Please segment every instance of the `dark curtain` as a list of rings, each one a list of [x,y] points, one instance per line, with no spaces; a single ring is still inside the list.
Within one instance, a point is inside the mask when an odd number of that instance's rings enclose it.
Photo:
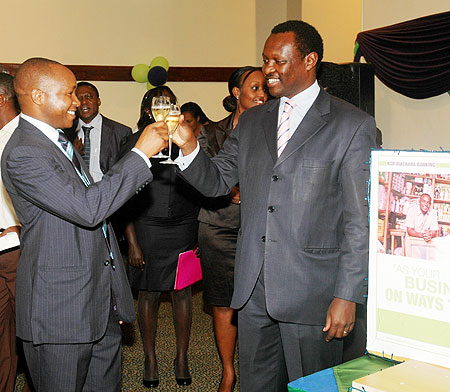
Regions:
[[[432,97],[450,91],[450,12],[445,12],[381,28],[361,32],[357,35],[356,44],[355,62],[359,61],[362,55],[368,63],[374,64],[376,76],[387,86],[397,92],[411,98],[420,99]]]

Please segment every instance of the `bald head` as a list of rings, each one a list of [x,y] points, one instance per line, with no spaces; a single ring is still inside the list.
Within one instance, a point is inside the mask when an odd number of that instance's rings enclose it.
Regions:
[[[56,128],[70,128],[75,117],[76,108],[79,106],[79,102],[75,95],[76,81],[74,74],[68,68],[57,62],[52,60],[41,58],[32,58],[25,61],[19,68],[16,74],[14,86],[23,113],[42,121]]]
[[[55,61],[43,58],[30,58],[23,63],[19,68],[15,76],[14,87],[18,96],[26,95],[31,93],[32,89],[39,88],[52,73],[51,65],[62,65]]]

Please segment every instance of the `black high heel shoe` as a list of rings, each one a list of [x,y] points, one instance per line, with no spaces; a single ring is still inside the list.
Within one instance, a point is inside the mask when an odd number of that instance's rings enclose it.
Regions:
[[[181,386],[188,386],[192,383],[192,379],[189,375],[189,377],[178,377],[176,367],[176,359],[174,359],[174,371],[177,384]]]
[[[145,376],[145,369],[147,369],[149,360],[148,357],[146,357],[144,367],[145,367],[144,372],[142,383],[143,383],[144,387],[149,388],[157,388],[159,385],[159,375],[157,370],[156,368],[156,373],[155,373],[152,375],[157,377],[156,378],[152,378],[146,379]]]
[[[147,388],[157,388],[159,385],[159,379],[154,379],[148,380],[144,378],[143,379],[143,385]]]

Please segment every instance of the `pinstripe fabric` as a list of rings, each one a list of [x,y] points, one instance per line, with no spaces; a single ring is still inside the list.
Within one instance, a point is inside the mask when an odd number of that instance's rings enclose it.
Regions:
[[[47,343],[84,343],[98,340],[105,333],[112,293],[119,317],[126,322],[134,319],[134,305],[115,237],[110,226],[112,251],[117,255],[115,272],[105,262],[109,260],[108,251],[101,227],[102,222],[151,179],[151,174],[145,162],[136,153],[129,153],[111,169],[102,181],[86,188],[67,157],[41,132],[22,118],[19,126],[8,144],[2,157],[2,174],[22,226],[22,252],[17,274],[17,333],[22,339],[32,341],[36,344]],[[87,172],[83,162],[77,154],[83,170]]]
[[[85,184],[74,168],[72,161],[41,131],[21,117],[18,127],[6,146],[2,156],[2,175],[22,227],[21,255],[17,271],[16,290],[16,334],[25,341],[27,362],[38,391],[120,391],[120,329],[116,320],[132,321],[135,315],[133,299],[112,227],[109,227],[111,247],[116,256],[116,269],[112,268],[109,251],[102,229],[102,223],[153,177],[144,159],[132,152],[128,154],[104,176],[103,180],[94,184],[85,165],[76,151],[74,156],[79,162],[91,185]],[[55,358],[63,358],[57,366]]]
[[[31,342],[24,342],[24,352],[28,362],[35,365],[30,367],[30,372],[36,391],[93,392],[121,392],[121,329],[113,312],[111,311],[107,329],[105,334],[99,341],[81,344],[53,344],[35,345]]]

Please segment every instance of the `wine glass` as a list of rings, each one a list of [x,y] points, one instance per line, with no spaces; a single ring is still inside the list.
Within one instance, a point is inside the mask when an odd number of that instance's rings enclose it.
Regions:
[[[179,123],[181,112],[179,105],[175,104],[171,104],[169,114],[165,121],[168,128],[169,140],[169,154],[168,152],[169,158],[166,160],[159,163],[163,164],[176,164],[176,162],[171,159],[172,141],[173,135]]]
[[[154,98],[153,96],[151,109],[152,115],[155,121],[165,121],[170,111],[170,97],[164,96],[158,96]],[[170,158],[166,155],[164,155],[161,150],[158,154],[153,156],[152,158]]]

